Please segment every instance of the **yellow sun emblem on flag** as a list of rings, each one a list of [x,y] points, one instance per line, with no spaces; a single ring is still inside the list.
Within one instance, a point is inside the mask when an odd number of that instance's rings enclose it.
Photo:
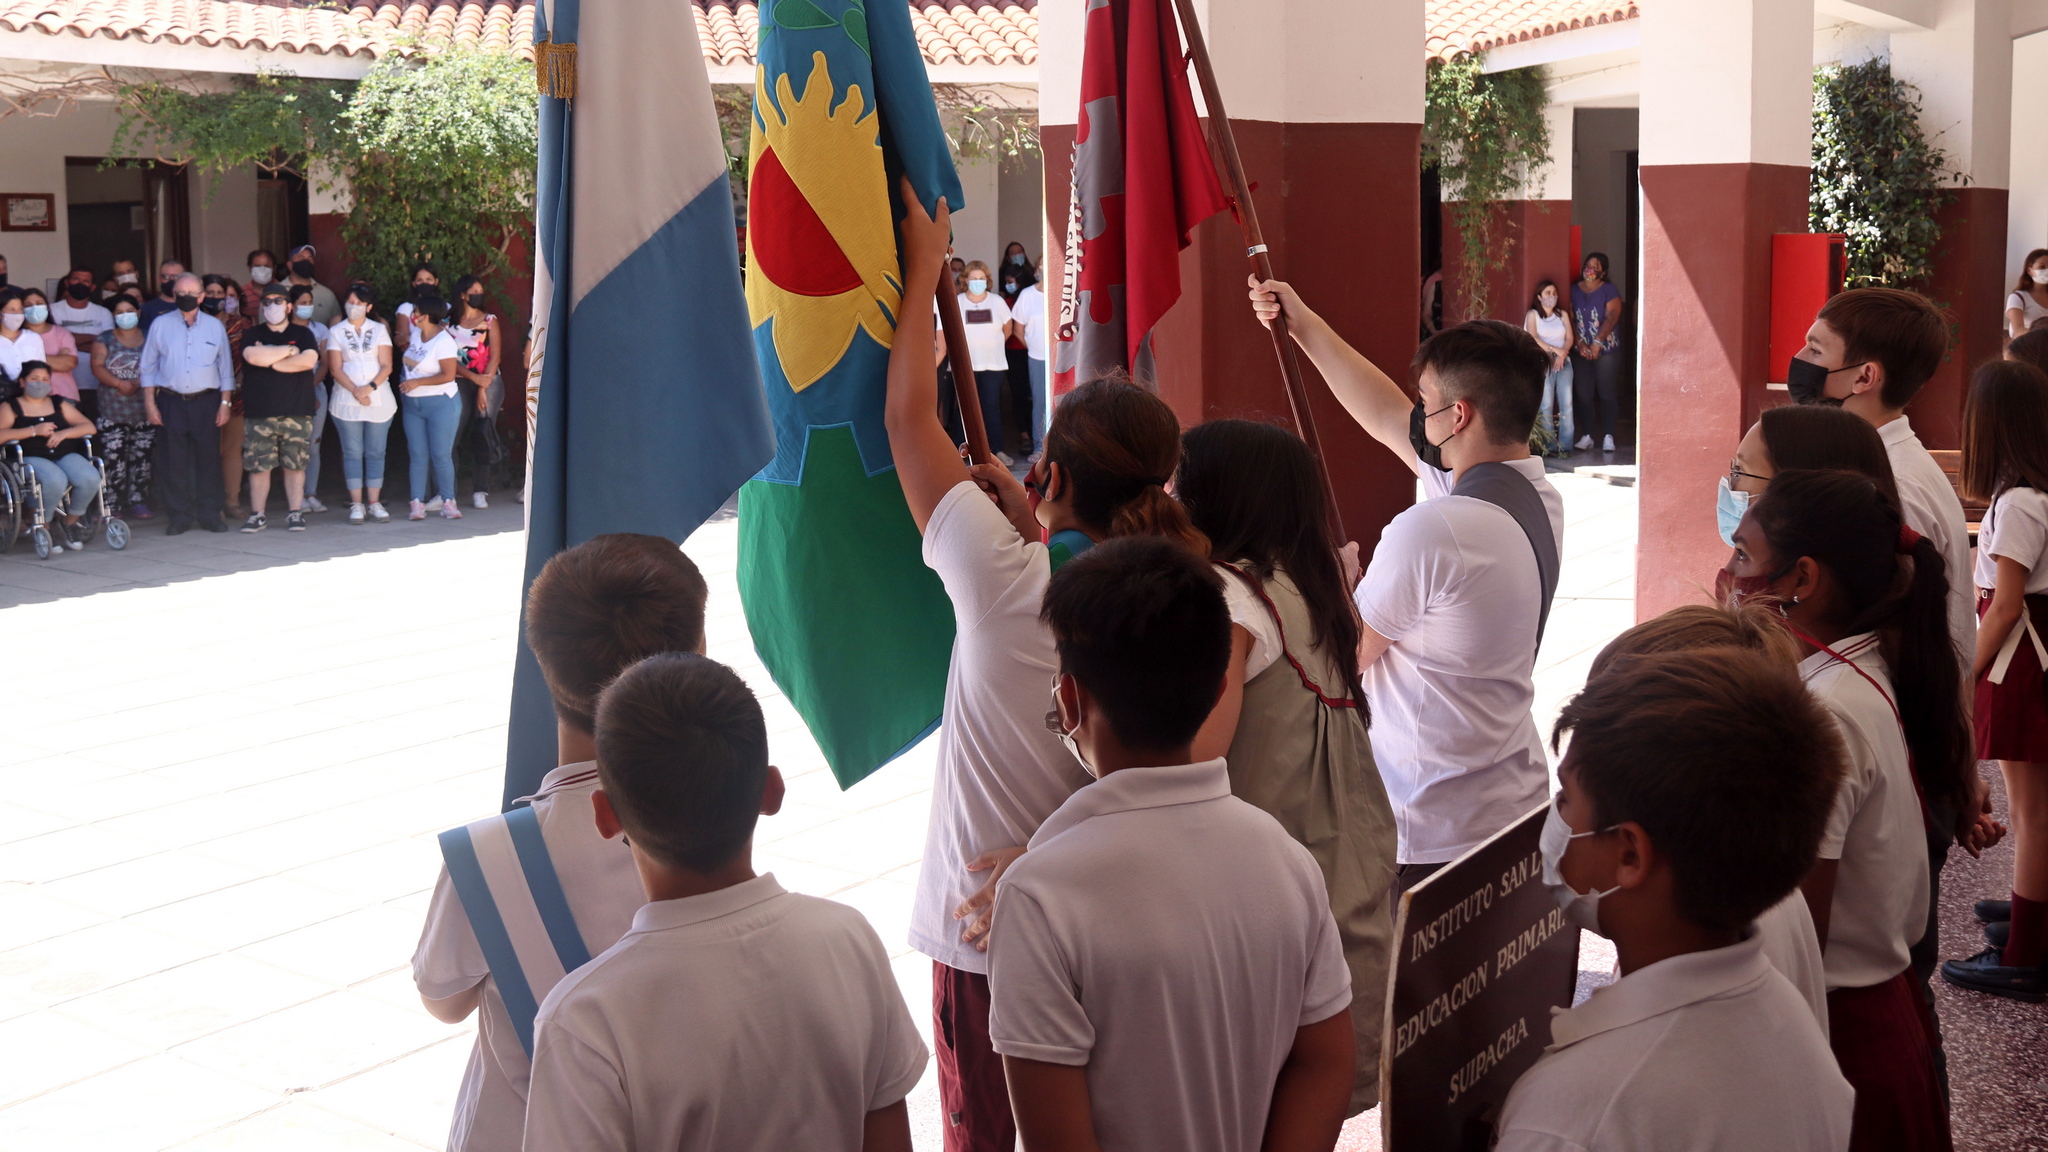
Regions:
[[[866,100],[859,85],[849,86],[837,109],[826,56],[819,52],[801,100],[794,96],[788,74],[776,76],[773,101],[757,98],[750,154],[747,300],[755,328],[774,318],[773,343],[783,371],[793,389],[800,392],[840,362],[859,327],[885,349],[893,344],[893,316],[901,299],[897,252],[877,117],[866,112]],[[757,93],[766,91],[765,70],[757,68]]]

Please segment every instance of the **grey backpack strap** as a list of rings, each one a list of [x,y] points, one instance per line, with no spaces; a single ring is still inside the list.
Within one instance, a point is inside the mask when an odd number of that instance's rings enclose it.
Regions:
[[[1509,514],[1521,528],[1534,552],[1539,570],[1541,593],[1537,641],[1539,649],[1559,577],[1560,565],[1555,534],[1544,502],[1531,481],[1505,462],[1485,462],[1467,467],[1451,494],[1480,500],[1493,504]]]

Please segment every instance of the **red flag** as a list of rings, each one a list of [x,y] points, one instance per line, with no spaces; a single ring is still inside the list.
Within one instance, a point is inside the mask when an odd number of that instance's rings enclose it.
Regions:
[[[1082,84],[1065,255],[1063,295],[1054,364],[1056,393],[1119,369],[1148,377],[1150,330],[1181,295],[1178,255],[1196,224],[1228,206],[1196,113],[1172,0],[1087,0]]]

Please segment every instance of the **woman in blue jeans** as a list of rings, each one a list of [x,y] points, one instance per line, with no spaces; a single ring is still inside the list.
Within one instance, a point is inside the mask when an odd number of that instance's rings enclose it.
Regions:
[[[348,524],[385,523],[390,518],[380,499],[384,480],[385,445],[397,405],[389,380],[394,368],[390,335],[381,322],[369,316],[377,297],[369,284],[352,284],[344,303],[344,314],[329,331],[327,356],[333,384],[329,409],[342,445],[344,477],[350,500]]]
[[[404,352],[405,377],[400,386],[410,468],[411,494],[409,520],[424,520],[429,461],[442,502],[441,515],[449,520],[463,517],[456,500],[453,448],[462,418],[456,376],[460,349],[446,329],[448,304],[438,297],[423,297],[413,303],[410,346]]]
[[[1555,281],[1545,280],[1538,284],[1534,298],[1524,320],[1524,327],[1542,346],[1549,357],[1537,424],[1551,445],[1549,456],[1568,456],[1575,437],[1574,373],[1571,351],[1575,343],[1571,313],[1560,306],[1560,291]],[[1552,428],[1553,412],[1558,426]]]
[[[80,520],[100,488],[100,473],[84,452],[83,438],[96,430],[70,399],[53,395],[52,370],[46,362],[33,360],[23,362],[21,376],[23,395],[0,404],[0,442],[20,441],[24,454],[24,463],[37,477],[46,521],[62,531],[58,546],[76,551],[83,548],[85,532]]]

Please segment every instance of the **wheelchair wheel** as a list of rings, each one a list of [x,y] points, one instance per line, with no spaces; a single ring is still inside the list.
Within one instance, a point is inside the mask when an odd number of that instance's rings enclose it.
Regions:
[[[52,535],[46,526],[38,524],[31,527],[30,532],[31,541],[38,559],[47,560],[53,550]]]
[[[103,518],[94,510],[81,517],[80,526],[83,530],[82,544],[90,544],[97,536],[103,524]]]
[[[110,548],[117,550],[123,549],[127,546],[130,536],[129,530],[124,520],[117,518],[107,520],[105,527],[107,542]]]
[[[0,554],[10,551],[22,532],[23,507],[20,492],[7,468],[0,467]]]

